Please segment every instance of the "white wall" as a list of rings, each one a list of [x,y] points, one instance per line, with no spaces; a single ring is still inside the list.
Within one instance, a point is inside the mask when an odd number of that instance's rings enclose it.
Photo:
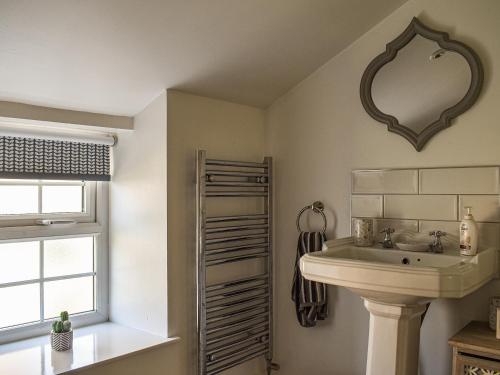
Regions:
[[[500,116],[500,46],[498,42],[500,2],[494,0],[472,1],[464,0],[411,0],[276,102],[267,112],[267,152],[275,158],[275,224],[276,304],[275,308],[276,360],[282,367],[282,373],[288,375],[316,374],[364,375],[368,332],[368,316],[360,298],[343,288],[329,287],[331,312],[329,319],[315,328],[305,329],[297,325],[290,296],[296,241],[295,217],[299,209],[315,200],[322,200],[326,204],[330,225],[329,238],[349,236],[349,215],[350,173],[352,169],[392,167],[422,167],[500,164],[500,128],[497,121]],[[359,86],[361,75],[371,59],[385,49],[385,44],[404,30],[413,16],[417,16],[429,26],[449,32],[452,37],[466,42],[481,56],[485,70],[485,83],[482,94],[474,107],[454,121],[453,126],[436,135],[421,152],[417,153],[406,140],[386,130],[386,126],[371,119],[362,107],[359,97]],[[488,295],[500,293],[500,282],[494,282],[463,300],[441,300],[433,302],[423,325],[421,349],[421,375],[437,375],[450,373],[451,362],[447,339],[471,319],[487,319]]]
[[[175,375],[183,373],[184,370],[180,368],[181,365],[179,361],[181,348],[176,342],[175,344],[164,346],[143,352],[137,353],[104,363],[98,366],[78,371],[78,375]]]
[[[195,155],[197,149],[205,149],[209,158],[256,161],[262,160],[264,153],[264,118],[262,110],[255,108],[183,93],[176,91],[168,91],[167,97],[168,107],[168,186],[168,280],[169,302],[169,333],[182,337],[182,349],[179,360],[186,366],[174,375],[191,375],[195,373],[196,359],[196,317],[195,256],[196,252],[195,231],[196,226],[195,213]],[[264,374],[264,361],[260,358],[227,372],[240,375]]]
[[[114,163],[113,180],[110,186],[110,317],[112,321],[159,335],[167,336],[167,293],[166,289],[167,275],[167,198],[167,162],[166,91],[134,118],[134,131],[120,134],[118,143],[114,150]]]
[[[116,361],[110,364],[84,371],[85,374],[139,374],[158,375],[162,374],[191,375],[195,373],[196,351],[195,224],[195,152],[198,148],[207,150],[210,157],[243,160],[261,160],[264,155],[264,114],[260,109],[169,90],[156,99],[135,118],[134,131],[121,133],[114,153],[115,159],[110,201],[111,209],[110,241],[111,255],[110,285],[111,320],[156,334],[167,335],[167,319],[169,336],[181,336],[181,341],[169,346]],[[250,375],[264,374],[264,361],[260,358],[226,372],[227,374]]]

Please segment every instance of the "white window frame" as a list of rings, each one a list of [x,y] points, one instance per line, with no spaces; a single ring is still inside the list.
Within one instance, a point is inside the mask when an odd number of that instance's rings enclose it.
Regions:
[[[57,213],[44,213],[16,214],[11,215],[5,214],[0,214],[0,227],[27,226],[36,224],[36,220],[43,219],[52,219],[73,220],[79,223],[86,222],[91,223],[96,221],[96,206],[91,203],[96,201],[97,182],[89,181],[85,182],[81,181],[61,181],[39,180],[2,180],[0,185],[21,186],[38,186],[38,199],[39,209],[41,209],[42,199],[41,200],[42,191],[41,186],[89,186],[84,191],[83,212]]]
[[[86,204],[90,204],[89,211],[83,214],[69,214],[77,223],[70,225],[58,224],[46,225],[25,225],[41,216],[49,218],[47,214],[33,215],[29,218],[24,215],[1,215],[0,216],[11,216],[3,222],[0,217],[0,243],[27,241],[35,241],[88,236],[94,236],[95,272],[95,311],[71,315],[72,327],[79,327],[108,321],[109,317],[108,298],[108,264],[109,260],[108,251],[108,223],[109,189],[108,183],[104,182],[89,183],[92,192],[86,192]],[[52,322],[56,319],[50,319],[42,322],[27,324],[0,329],[0,344],[50,333]],[[61,218],[61,215],[50,214],[51,218]],[[65,279],[69,277],[60,277],[50,278],[50,280]],[[6,227],[3,223],[11,225]]]

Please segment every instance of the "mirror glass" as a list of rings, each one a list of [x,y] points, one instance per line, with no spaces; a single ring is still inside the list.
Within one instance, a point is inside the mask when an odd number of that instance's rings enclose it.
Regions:
[[[393,60],[381,67],[374,77],[371,89],[372,98],[375,105],[381,112],[396,117],[401,125],[419,134],[429,125],[438,120],[442,112],[456,104],[465,96],[471,84],[472,75],[470,66],[466,59],[459,53],[441,48],[435,41],[423,37],[417,34],[407,45],[397,52],[397,56]]]

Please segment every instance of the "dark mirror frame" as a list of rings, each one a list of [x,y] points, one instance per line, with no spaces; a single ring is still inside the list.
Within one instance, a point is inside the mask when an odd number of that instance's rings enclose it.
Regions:
[[[450,126],[452,120],[470,108],[478,98],[482,87],[484,76],[482,65],[479,56],[468,46],[458,41],[450,40],[447,33],[434,30],[426,26],[414,16],[407,28],[395,39],[386,45],[386,51],[373,59],[367,67],[362,76],[360,87],[360,94],[362,105],[370,116],[376,120],[386,124],[389,131],[400,135],[405,138],[414,146],[417,151],[421,151],[425,144],[438,132]],[[386,64],[396,58],[398,51],[405,47],[416,35],[435,41],[441,48],[459,53],[465,58],[471,68],[471,84],[466,94],[457,104],[444,110],[437,121],[430,124],[419,134],[399,123],[397,118],[388,114],[381,112],[374,103],[372,96],[372,83],[377,72]]]

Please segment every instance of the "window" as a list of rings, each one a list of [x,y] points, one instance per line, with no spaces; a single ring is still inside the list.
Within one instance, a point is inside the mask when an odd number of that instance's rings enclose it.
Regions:
[[[107,320],[107,225],[106,221],[107,189],[106,183],[74,181],[14,180],[0,180],[0,302],[0,343],[48,332],[52,320],[58,316],[60,311],[67,310],[70,314],[74,326],[99,322]]]
[[[96,182],[70,181],[15,180],[0,180],[0,227],[8,226],[35,225],[37,220],[46,219],[71,220],[79,222],[95,222],[95,200]]]

